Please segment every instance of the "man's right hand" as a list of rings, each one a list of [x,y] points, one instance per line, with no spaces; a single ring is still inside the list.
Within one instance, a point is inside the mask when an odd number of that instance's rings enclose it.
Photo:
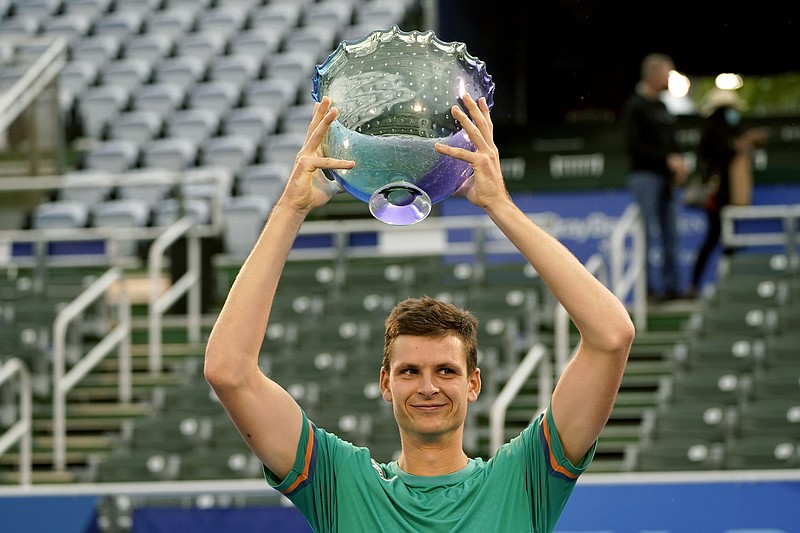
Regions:
[[[337,193],[341,191],[341,187],[334,181],[328,179],[320,169],[349,169],[354,167],[355,163],[351,161],[325,157],[322,153],[321,146],[329,127],[337,115],[337,109],[331,106],[331,100],[326,96],[315,105],[311,121],[308,128],[305,143],[297,155],[294,166],[283,193],[279,201],[282,205],[289,206],[305,214],[317,207],[324,205]]]

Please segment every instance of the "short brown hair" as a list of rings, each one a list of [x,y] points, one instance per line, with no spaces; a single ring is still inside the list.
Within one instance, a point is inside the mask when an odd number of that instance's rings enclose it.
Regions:
[[[382,366],[388,373],[390,369],[391,357],[391,345],[399,335],[410,335],[426,337],[443,337],[452,334],[461,340],[465,348],[465,352],[468,374],[472,373],[477,367],[477,319],[472,313],[466,310],[428,296],[424,296],[420,298],[408,298],[398,303],[391,312],[385,322],[384,352]]]

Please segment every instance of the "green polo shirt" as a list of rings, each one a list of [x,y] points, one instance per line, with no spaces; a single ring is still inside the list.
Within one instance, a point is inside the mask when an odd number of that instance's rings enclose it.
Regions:
[[[384,532],[432,533],[445,532],[528,532],[543,533],[552,531],[580,474],[590,465],[596,444],[577,465],[572,465],[564,455],[551,414],[548,409],[518,436],[500,448],[490,460],[470,459],[463,469],[444,476],[415,476],[402,471],[396,463],[380,464],[370,458],[369,449],[355,446],[315,426],[303,415],[303,428],[293,469],[282,481],[265,468],[265,475],[269,484],[288,497],[307,519],[315,532],[367,533]]]

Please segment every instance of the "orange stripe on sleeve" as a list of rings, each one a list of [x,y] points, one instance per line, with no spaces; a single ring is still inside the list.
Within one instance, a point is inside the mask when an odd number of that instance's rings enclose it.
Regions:
[[[549,460],[552,470],[572,479],[577,479],[578,475],[571,472],[563,466],[558,463],[553,453],[552,448],[551,438],[549,425],[547,420],[547,416],[543,416],[543,430],[548,449]]]
[[[283,492],[288,494],[294,490],[300,484],[307,480],[309,476],[309,469],[311,461],[315,436],[311,422],[308,420],[309,430],[309,436],[308,436],[305,454],[303,470],[298,476],[294,483]]]

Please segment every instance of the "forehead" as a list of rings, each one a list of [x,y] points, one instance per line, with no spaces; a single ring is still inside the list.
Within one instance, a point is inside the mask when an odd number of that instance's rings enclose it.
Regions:
[[[450,334],[445,336],[435,337],[426,337],[410,335],[400,335],[392,342],[391,353],[392,367],[401,364],[412,364],[420,366],[427,364],[436,365],[441,364],[466,365],[466,351],[462,340],[454,335]]]

